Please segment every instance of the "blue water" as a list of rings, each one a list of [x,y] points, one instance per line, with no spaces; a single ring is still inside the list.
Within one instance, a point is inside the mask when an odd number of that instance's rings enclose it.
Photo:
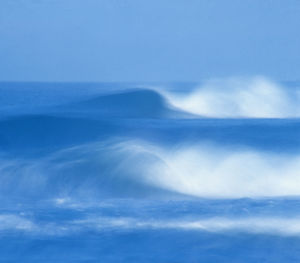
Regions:
[[[263,78],[248,80],[222,80],[204,83],[0,83],[0,262],[227,262],[300,262],[300,91],[298,83],[275,83]]]

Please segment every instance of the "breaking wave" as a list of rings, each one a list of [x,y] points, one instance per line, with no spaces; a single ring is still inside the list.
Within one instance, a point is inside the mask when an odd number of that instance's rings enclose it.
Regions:
[[[188,93],[176,93],[165,90],[159,89],[171,105],[189,113],[199,116],[218,118],[289,118],[300,117],[300,96],[299,89],[288,88],[262,77],[257,77],[248,79],[236,78],[208,81]]]
[[[100,87],[78,87],[71,93],[71,89],[55,88],[51,89],[44,87],[36,88],[31,91],[35,96],[30,96],[20,89],[12,89],[2,90],[5,99],[1,101],[0,110],[7,115],[53,113],[68,116],[74,115],[94,117],[143,118],[194,118],[202,117],[225,118],[291,118],[300,117],[300,89],[295,85],[286,85],[275,82],[264,77],[255,77],[251,78],[234,78],[210,80],[199,85],[195,84],[191,85],[185,84],[179,88],[175,85],[171,86],[165,85],[156,86],[146,85],[121,85],[117,89],[107,84]]]
[[[137,197],[147,198],[152,197],[164,197],[171,198],[177,195],[210,198],[275,197],[286,196],[300,196],[300,157],[297,153],[291,154],[285,154],[266,152],[253,149],[233,149],[208,144],[178,145],[174,147],[168,147],[139,140],[123,140],[119,139],[73,147],[53,154],[49,157],[24,161],[16,161],[8,163],[2,160],[1,173],[2,184],[0,188],[2,193],[9,196],[13,194],[36,197],[40,195],[48,198],[55,196],[63,198],[70,196],[81,198],[112,197],[132,198]]]
[[[140,170],[145,179],[148,183],[161,188],[187,195],[202,197],[221,197],[229,198],[252,197],[291,196],[300,194],[300,156],[296,155],[287,155],[263,152],[252,150],[235,150],[225,149],[218,146],[206,145],[182,146],[171,149],[167,149],[141,142],[126,142],[123,149],[133,155],[137,156],[147,154],[152,157],[152,162],[147,161],[138,163],[134,162],[128,166]]]

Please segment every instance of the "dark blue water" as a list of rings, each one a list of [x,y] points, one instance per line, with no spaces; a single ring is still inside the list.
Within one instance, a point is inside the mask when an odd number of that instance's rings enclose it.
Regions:
[[[273,83],[263,78],[241,83],[221,82],[204,84],[188,83],[148,84],[96,83],[67,84],[53,83],[0,83],[0,262],[278,262],[299,262],[300,258],[300,122],[300,98],[297,83]]]

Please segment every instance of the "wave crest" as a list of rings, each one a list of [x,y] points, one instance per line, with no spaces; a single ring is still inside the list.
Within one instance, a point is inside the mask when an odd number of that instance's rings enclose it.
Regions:
[[[236,78],[208,81],[188,94],[177,94],[167,91],[163,92],[170,104],[184,111],[200,116],[219,118],[288,118],[300,116],[300,94],[298,90],[285,87],[263,77],[256,77],[250,79]]]
[[[21,197],[26,196],[30,197],[43,196],[49,199],[52,195],[64,198],[71,196],[82,198],[90,197],[113,197],[130,198],[134,197],[147,198],[156,197],[170,199],[185,196],[211,198],[239,198],[250,197],[254,198],[267,197],[300,196],[300,155],[295,153],[289,154],[272,153],[253,149],[241,149],[225,148],[219,145],[198,144],[180,145],[172,147],[140,140],[118,140],[106,142],[97,142],[67,149],[56,153],[49,157],[27,161],[9,161],[2,160],[0,167],[2,183],[0,190],[3,195]]]
[[[295,196],[300,194],[300,156],[296,155],[286,155],[270,153],[252,150],[242,150],[224,149],[217,146],[199,145],[178,147],[174,149],[169,149],[140,142],[138,144],[130,142],[124,149],[132,154],[137,155],[146,153],[157,157],[151,162],[145,161],[139,165],[133,163],[128,166],[139,170],[146,182],[157,187],[183,194],[199,197],[222,198],[261,197],[288,196]]]

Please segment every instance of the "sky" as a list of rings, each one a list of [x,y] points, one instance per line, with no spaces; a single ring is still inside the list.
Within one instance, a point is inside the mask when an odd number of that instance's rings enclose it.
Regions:
[[[199,81],[204,79],[235,76],[263,75],[278,80],[300,80],[300,0],[145,0],[0,0],[0,81]]]

